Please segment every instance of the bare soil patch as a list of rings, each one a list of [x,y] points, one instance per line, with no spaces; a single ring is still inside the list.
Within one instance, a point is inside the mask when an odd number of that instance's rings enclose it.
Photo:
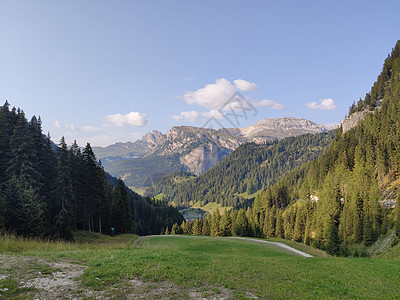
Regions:
[[[235,299],[233,292],[223,287],[212,287],[208,286],[191,288],[180,286],[168,281],[158,282],[153,282],[137,278],[130,280],[122,279],[120,283],[116,286],[108,286],[101,290],[93,290],[86,286],[82,285],[80,278],[87,267],[66,261],[55,261],[48,259],[37,257],[10,255],[0,255],[0,281],[10,279],[18,282],[18,288],[14,294],[6,296],[8,289],[0,290],[0,299],[12,299],[17,296],[27,299],[142,299]],[[17,293],[19,289],[22,293]]]

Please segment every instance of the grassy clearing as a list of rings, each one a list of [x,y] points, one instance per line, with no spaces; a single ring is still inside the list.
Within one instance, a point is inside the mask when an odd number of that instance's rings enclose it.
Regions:
[[[396,297],[400,292],[400,264],[388,261],[381,261],[369,259],[339,258],[302,258],[286,253],[278,253],[267,245],[235,240],[221,240],[202,237],[197,239],[177,237],[153,237],[143,241],[139,246],[139,251],[148,250],[157,257],[156,272],[150,270],[155,267],[150,263],[146,275],[153,279],[164,280],[175,280],[182,285],[188,282],[192,284],[208,284],[212,282],[229,289],[234,290],[237,296],[243,296],[248,292],[262,298],[333,298],[386,299]]]
[[[161,193],[153,197],[155,200],[162,200],[167,196],[163,193]]]
[[[203,206],[200,205],[200,202],[196,202],[196,203],[192,205],[192,208],[199,208],[211,214],[213,214],[215,210],[217,210],[218,209],[220,214],[223,215],[226,209],[228,211],[233,207],[223,207],[221,203],[211,202],[210,202]]]
[[[136,244],[138,248],[145,249],[171,251],[181,251],[193,253],[201,253],[209,255],[235,256],[252,257],[289,257],[296,256],[290,251],[275,245],[252,242],[250,242],[243,240],[234,240],[227,238],[219,238],[202,236],[198,237],[190,236],[181,236],[155,237],[149,237],[142,240]]]
[[[193,219],[203,218],[205,217],[207,213],[203,210],[198,208],[188,208],[180,210],[180,212],[184,217],[186,219],[195,220]]]
[[[238,193],[237,195],[244,198],[245,199],[252,199],[256,197],[261,193],[262,189],[259,190],[252,194],[248,194],[247,192],[242,193]]]
[[[181,288],[180,292],[168,290],[171,298],[185,298],[185,290],[196,288],[202,290],[201,296],[214,298],[220,291],[231,291],[231,297],[236,298],[256,297],[272,299],[300,298],[304,299],[327,298],[390,299],[396,298],[400,293],[400,262],[382,259],[321,257],[307,258],[299,257],[271,245],[240,240],[203,237],[170,236],[166,237],[149,237],[138,241],[135,246],[131,243],[137,237],[127,235],[113,238],[82,233],[78,233],[77,242],[73,244],[60,242],[51,247],[44,241],[42,247],[31,246],[19,247],[17,253],[32,256],[46,257],[56,261],[60,259],[77,262],[87,266],[82,276],[82,289],[112,291],[120,296],[128,295],[133,283],[141,280],[146,283],[143,292],[157,290],[167,283]],[[310,248],[300,249],[297,244],[288,244],[308,253]],[[55,272],[50,266],[48,272]],[[90,239],[90,243],[83,243]]]

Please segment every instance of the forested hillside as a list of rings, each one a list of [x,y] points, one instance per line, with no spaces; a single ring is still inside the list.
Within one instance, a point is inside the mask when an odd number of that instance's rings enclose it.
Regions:
[[[63,137],[55,152],[49,136],[45,137],[42,133],[41,120],[35,116],[28,122],[23,111],[15,108],[10,109],[7,101],[0,109],[0,230],[27,236],[32,236],[71,239],[73,230],[84,230],[109,233],[111,227],[115,227],[117,233],[130,232],[142,234],[159,233],[166,227],[176,222],[180,222],[183,218],[176,209],[163,202],[156,202],[142,197],[128,190],[123,182],[107,175],[97,160],[89,143],[82,151],[75,142],[69,149]]]
[[[295,137],[291,137],[276,141],[261,144],[249,143],[240,146],[211,169],[198,177],[193,177],[181,172],[169,175],[163,178],[146,192],[150,195],[156,195],[161,193],[166,195],[166,199],[181,207],[187,207],[199,201],[203,206],[209,202],[222,203],[223,206],[236,206],[244,204],[247,200],[241,194],[245,193],[250,195],[263,188],[264,189],[277,182],[284,174],[306,162],[317,158],[321,156],[325,148],[333,139],[335,135],[335,130],[327,133],[307,134]]]
[[[394,226],[397,237],[394,241],[398,241],[400,236],[400,205],[396,205],[394,209],[385,207],[380,201],[395,198],[400,199],[399,187],[400,173],[400,40],[385,61],[383,70],[367,97],[359,105],[372,111],[355,127],[344,133],[340,128],[333,142],[320,159],[305,164],[286,175],[276,184],[261,193],[255,200],[253,207],[246,210],[232,211],[221,216],[217,212],[205,220],[175,226],[174,231],[197,234],[201,232],[213,235],[252,235],[262,237],[282,237],[313,245],[336,255],[360,255],[359,249],[374,243],[379,237]],[[377,109],[377,101],[383,101]]]
[[[396,206],[397,214],[394,219],[391,210],[380,205],[379,200],[396,198],[399,186],[400,158],[400,40],[384,63],[383,70],[362,105],[375,112],[368,115],[355,127],[345,133],[339,131],[333,143],[320,159],[310,164],[304,171],[290,174],[286,179],[289,189],[289,197],[292,204],[282,212],[282,218],[287,221],[284,230],[284,235],[288,238],[314,244],[334,254],[345,254],[349,246],[356,244],[371,245],[381,234],[386,232],[392,225],[392,221],[399,222],[399,205]],[[272,198],[267,195],[258,200],[258,206],[254,208],[256,214],[268,214],[270,210],[276,209]],[[377,102],[383,100],[379,108],[375,109]],[[299,198],[304,201],[293,202]]]

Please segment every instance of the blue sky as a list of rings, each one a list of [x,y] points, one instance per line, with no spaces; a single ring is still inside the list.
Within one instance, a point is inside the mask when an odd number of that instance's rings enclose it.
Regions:
[[[338,123],[346,114],[351,103],[364,96],[375,80],[387,55],[400,37],[400,1],[142,1],[39,1],[0,0],[0,102],[8,100],[12,106],[22,107],[29,118],[34,114],[42,116],[44,132],[49,132],[57,143],[63,134],[70,144],[75,138],[80,145],[90,144],[103,146],[120,141],[134,141],[153,128],[165,132],[173,125],[188,125],[201,126],[211,117],[220,118],[223,125],[224,105],[229,95],[238,90],[256,111],[240,121],[239,127],[248,126],[263,118],[287,116],[306,118],[322,124]]]

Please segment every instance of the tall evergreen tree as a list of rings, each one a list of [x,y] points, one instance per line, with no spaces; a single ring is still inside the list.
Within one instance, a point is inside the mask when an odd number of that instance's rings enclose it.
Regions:
[[[66,142],[64,137],[62,137],[59,145],[58,152],[57,177],[58,198],[58,202],[56,206],[54,225],[58,229],[58,233],[61,237],[69,239],[71,238],[71,227],[72,227],[70,215],[73,211],[72,203],[73,201],[73,189],[72,185],[70,163],[69,159],[69,155]]]
[[[113,202],[112,206],[113,216],[112,223],[115,228],[117,233],[125,233],[130,232],[131,228],[131,218],[129,208],[128,200],[128,196],[125,184],[119,179],[117,184],[113,191]]]

